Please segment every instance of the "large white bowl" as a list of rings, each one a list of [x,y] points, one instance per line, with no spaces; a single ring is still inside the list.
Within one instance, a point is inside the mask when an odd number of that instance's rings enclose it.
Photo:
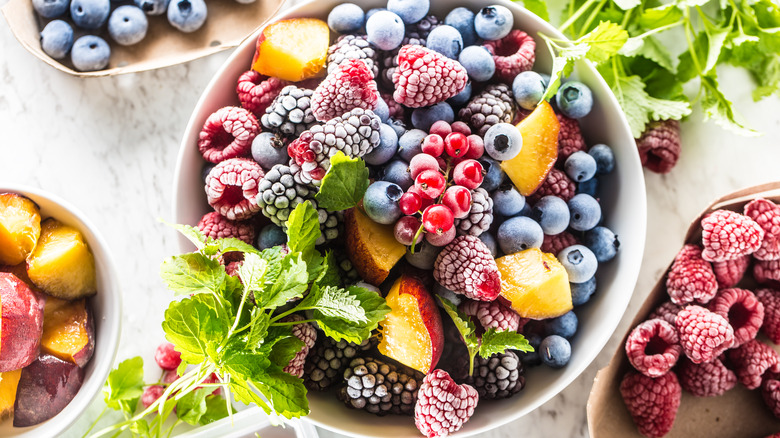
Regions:
[[[56,416],[38,425],[22,428],[13,428],[10,421],[4,421],[0,427],[0,436],[26,438],[56,437],[72,424],[87,408],[102,388],[114,361],[119,341],[121,322],[121,295],[117,273],[108,245],[93,223],[71,204],[60,198],[36,188],[0,183],[0,193],[12,192],[26,196],[39,205],[42,218],[52,217],[79,230],[84,236],[95,258],[98,294],[87,300],[93,312],[95,324],[95,345],[92,359],[88,362],[83,383],[73,400]]]
[[[619,235],[621,242],[620,252],[616,258],[599,269],[598,276],[599,288],[592,300],[577,311],[580,323],[578,332],[572,342],[572,359],[561,371],[539,366],[528,371],[524,391],[509,400],[482,404],[457,436],[474,435],[502,425],[529,413],[556,395],[575,379],[593,360],[612,335],[624,313],[633,291],[642,259],[646,227],[646,201],[643,175],[635,144],[625,118],[607,85],[590,64],[582,62],[576,66],[574,77],[588,85],[594,94],[595,105],[591,113],[581,124],[589,144],[604,143],[613,147],[618,162],[615,172],[602,180],[601,201],[606,217],[606,224]],[[234,87],[239,75],[251,66],[257,32],[238,48],[208,85],[195,108],[185,132],[179,154],[174,183],[174,216],[179,223],[196,224],[208,210],[200,174],[204,162],[197,149],[199,131],[207,117],[217,109],[227,105],[239,105]],[[378,437],[420,436],[412,420],[393,416],[379,417],[346,408],[330,393],[310,393],[311,411],[308,419],[319,426],[348,435]],[[453,7],[465,6],[475,11],[484,6],[499,3],[509,8],[514,14],[515,26],[535,36],[540,32],[553,37],[565,38],[550,25],[516,4],[501,0],[432,0],[432,12],[442,17]],[[287,10],[275,19],[298,17],[317,17],[325,19],[329,10],[340,2],[336,0],[317,0]],[[550,71],[551,58],[543,44],[537,44],[535,70]],[[387,3],[379,0],[354,1],[366,9],[383,6]],[[188,244],[182,239],[180,248],[190,250]]]

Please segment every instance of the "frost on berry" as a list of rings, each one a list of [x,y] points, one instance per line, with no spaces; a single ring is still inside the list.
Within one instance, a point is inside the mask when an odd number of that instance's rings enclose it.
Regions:
[[[676,257],[668,274],[666,284],[667,291],[671,299],[676,304],[681,305],[694,302],[707,303],[717,294],[717,281],[710,264],[701,257],[701,248],[696,245],[688,244],[683,247]]]
[[[719,357],[711,362],[699,364],[695,364],[684,358],[680,362],[677,372],[680,383],[683,389],[698,397],[709,397],[718,396],[733,388],[737,382],[737,378],[733,371],[729,370],[723,363]]]
[[[393,97],[395,101],[409,107],[416,108],[428,106],[444,101],[460,93],[465,87],[468,81],[467,72],[461,64],[425,47],[413,45],[405,45],[400,50],[398,55],[399,65],[393,74],[393,82],[395,89]]]
[[[633,329],[626,341],[625,348],[629,361],[636,370],[649,377],[659,377],[668,372],[677,362],[681,352],[678,336],[675,327],[662,319],[653,319],[643,322]]]
[[[158,365],[161,368],[165,370],[176,370],[181,363],[181,353],[175,350],[174,345],[169,342],[164,342],[158,346],[155,352],[155,360]]]
[[[568,202],[576,193],[576,185],[564,172],[556,168],[552,168],[544,181],[534,193],[527,199],[533,204],[545,196],[556,196]]]
[[[219,163],[227,159],[245,156],[249,154],[252,142],[260,131],[260,126],[254,115],[244,108],[228,106],[218,110],[208,117],[199,135],[198,146],[200,152],[204,159],[212,163]]]
[[[681,148],[679,120],[662,120],[660,121],[652,121],[646,125],[645,130],[636,142],[642,165],[653,172],[664,174],[670,172],[679,159]]]
[[[250,221],[232,221],[228,219],[216,212],[210,212],[203,216],[196,227],[206,236],[213,239],[230,238],[237,238],[249,244],[253,244],[255,237],[255,227]]]
[[[764,378],[761,390],[763,399],[766,405],[776,418],[780,419],[780,376],[773,373]],[[769,438],[776,437],[773,434],[772,437],[767,437]]]
[[[733,259],[755,252],[760,247],[765,233],[763,229],[751,218],[729,210],[716,210],[701,220],[703,250],[702,257],[708,261],[721,261]]]
[[[774,260],[764,261],[756,260],[753,266],[753,276],[756,282],[774,287],[780,285],[780,260]]]
[[[329,74],[336,70],[338,66],[347,61],[352,60],[359,60],[365,63],[367,67],[372,73],[374,78],[378,76],[378,53],[369,42],[366,35],[360,35],[346,34],[339,37],[328,49],[327,66]]]
[[[715,298],[710,302],[709,309],[713,312],[727,319],[734,331],[735,342],[732,348],[739,346],[755,338],[764,320],[764,306],[756,297],[752,292],[744,289],[734,288],[720,290]]]
[[[623,378],[620,385],[620,392],[624,402],[639,432],[647,437],[654,438],[659,438],[667,434],[672,429],[681,399],[681,386],[674,372],[669,372],[658,378],[654,379],[630,370]]]
[[[545,235],[543,242],[540,248],[542,252],[550,253],[556,255],[565,248],[581,243],[579,239],[572,234],[566,231],[565,231],[555,235]]]
[[[206,179],[205,189],[209,205],[218,213],[230,220],[243,220],[251,217],[261,210],[257,202],[258,190],[258,185],[264,174],[263,170],[254,160],[243,158],[232,158],[221,162],[211,170]]]
[[[484,46],[493,56],[495,63],[495,74],[498,79],[507,83],[511,83],[518,74],[532,69],[535,61],[535,50],[536,46],[534,38],[522,31],[515,29],[510,32],[507,36],[498,40],[490,41],[486,41]]]
[[[165,390],[162,385],[153,385],[145,388],[142,394],[141,400],[144,408],[147,408],[160,398],[163,394]]]
[[[760,386],[764,373],[768,371],[775,373],[780,372],[780,359],[776,351],[767,345],[758,340],[753,339],[739,347],[728,351],[728,357],[740,383],[741,383],[748,389],[753,390]]]
[[[505,84],[490,84],[478,94],[473,97],[458,113],[458,119],[466,124],[474,133],[478,133],[482,138],[489,128],[498,123],[511,123],[515,117],[517,107],[510,87]]]
[[[581,151],[585,151],[587,147],[583,136],[580,127],[578,120],[567,117],[560,113],[555,113],[559,122],[558,147],[558,156],[556,164],[561,168],[569,156],[575,152]]]
[[[376,107],[378,99],[378,92],[374,76],[365,63],[359,60],[347,60],[342,63],[321,82],[315,90],[311,98],[311,109],[317,120],[326,121],[344,114],[355,108],[372,109]]]
[[[468,214],[464,218],[455,220],[454,224],[457,228],[458,235],[465,235],[478,236],[488,230],[493,221],[493,200],[484,188],[478,188],[471,191],[472,204]]]
[[[753,253],[753,257],[759,260],[776,260],[780,259],[780,206],[771,201],[762,198],[758,198],[745,205],[744,210],[744,214],[754,220],[765,232],[763,241],[758,249]]]
[[[521,317],[514,310],[497,300],[488,302],[484,301],[466,300],[460,304],[459,309],[468,316],[476,319],[482,329],[487,330],[491,328],[501,331],[518,331]]]
[[[418,399],[414,409],[415,424],[422,434],[429,438],[444,437],[459,430],[471,417],[478,402],[479,397],[477,391],[471,386],[466,384],[460,385],[455,383],[445,370],[437,369],[430,373],[423,379],[418,392]]]
[[[435,261],[433,275],[436,281],[446,288],[474,300],[487,301],[495,300],[501,289],[501,278],[495,261],[489,249],[478,237],[467,235],[457,237],[442,250]]]
[[[733,287],[739,283],[743,277],[749,266],[750,262],[750,256],[746,255],[734,259],[711,263],[719,288],[728,288]]]
[[[282,88],[289,84],[286,81],[272,77],[266,77],[253,70],[250,70],[245,72],[239,77],[236,90],[238,97],[242,107],[250,111],[258,118],[264,114],[266,109],[278,95]]]
[[[288,373],[296,377],[302,377],[304,372],[304,367],[308,353],[314,347],[317,336],[317,332],[313,325],[309,323],[300,323],[292,326],[292,334],[304,343],[301,348],[290,361],[283,371]],[[282,322],[302,321],[305,319],[298,314],[294,314],[282,319]]]
[[[764,321],[761,330],[773,343],[780,344],[780,291],[769,289],[760,289],[755,292],[756,297],[764,305]]]
[[[678,313],[675,323],[683,351],[690,360],[695,363],[710,362],[727,349],[731,348],[734,342],[734,331],[725,318],[702,307],[693,305],[686,307]]]
[[[667,301],[658,307],[648,316],[648,320],[655,319],[661,319],[667,322],[673,326],[675,325],[675,320],[680,310],[682,310],[682,307],[669,301]]]

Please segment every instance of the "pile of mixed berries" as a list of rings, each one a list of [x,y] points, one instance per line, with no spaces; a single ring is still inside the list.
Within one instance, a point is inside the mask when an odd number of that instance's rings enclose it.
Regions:
[[[672,428],[681,400],[682,388],[697,397],[719,396],[735,387],[738,383],[751,390],[760,390],[767,407],[775,417],[780,418],[780,358],[775,348],[780,340],[780,207],[770,200],[759,198],[746,203],[742,214],[729,210],[716,210],[701,219],[701,242],[686,244],[677,255],[666,277],[667,300],[661,304],[629,334],[625,346],[627,357],[634,369],[623,377],[620,388],[624,401],[640,433],[655,438],[666,435]]]
[[[216,110],[204,123],[197,146],[206,163],[202,174],[208,203],[214,210],[202,218],[198,227],[211,238],[237,237],[262,249],[286,244],[286,223],[296,205],[310,201],[318,212],[322,244],[335,253],[345,284],[357,284],[385,295],[392,310],[376,337],[360,346],[322,336],[304,352],[303,379],[310,390],[336,389],[339,399],[350,407],[374,413],[414,415],[417,426],[428,437],[444,436],[461,428],[480,400],[507,398],[521,391],[525,384],[524,368],[542,364],[558,369],[568,364],[578,321],[574,308],[586,304],[596,290],[596,268],[616,256],[620,242],[606,225],[599,199],[599,185],[616,166],[612,149],[605,144],[587,145],[578,122],[589,114],[594,102],[588,86],[572,80],[563,84],[551,103],[542,100],[550,77],[534,72],[535,40],[516,28],[511,10],[496,4],[475,12],[459,6],[442,18],[429,13],[428,0],[389,0],[387,7],[365,11],[351,2],[334,7],[325,21],[312,18],[287,19],[267,26],[259,38],[251,69],[237,78],[237,104]],[[316,202],[338,154],[365,162],[371,182],[357,207],[333,212]],[[442,307],[447,300],[473,322],[479,336],[491,330],[521,332],[535,349],[532,353],[509,350],[489,357],[476,357],[471,375],[464,340]],[[421,310],[404,325],[429,334],[430,346],[398,347],[396,311],[405,304],[399,293],[415,295]],[[224,260],[229,268],[241,260]]]

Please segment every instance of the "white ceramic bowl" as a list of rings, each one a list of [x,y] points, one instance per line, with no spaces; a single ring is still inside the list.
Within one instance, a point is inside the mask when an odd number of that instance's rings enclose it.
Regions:
[[[635,285],[642,259],[646,228],[646,201],[643,175],[635,144],[624,116],[607,85],[589,63],[579,62],[573,77],[587,84],[593,92],[595,103],[593,110],[581,125],[588,144],[605,143],[614,148],[617,164],[615,172],[603,179],[601,201],[606,217],[606,224],[619,235],[621,242],[620,252],[615,259],[599,268],[597,293],[588,304],[578,309],[579,330],[572,342],[572,359],[561,371],[539,366],[528,371],[523,392],[507,400],[482,404],[457,436],[474,435],[502,425],[529,413],[556,395],[575,379],[593,360],[612,335],[625,311]],[[228,60],[206,88],[193,112],[181,145],[174,182],[174,216],[177,222],[195,225],[208,209],[200,174],[204,162],[197,149],[197,139],[203,123],[212,112],[226,105],[239,105],[234,87],[239,75],[250,67],[258,33],[247,39]],[[337,401],[333,393],[310,393],[311,412],[308,419],[319,426],[348,435],[378,437],[420,436],[411,419],[391,416],[379,417],[350,410]],[[515,27],[535,36],[540,32],[558,38],[565,38],[551,26],[515,3],[502,0],[432,0],[432,12],[442,17],[453,8],[463,5],[475,11],[486,5],[501,3],[514,13]],[[275,19],[297,17],[318,17],[324,19],[338,0],[316,0],[287,10]],[[544,44],[537,44],[535,69],[541,72],[550,71],[551,59]],[[387,4],[381,0],[354,1],[366,10]],[[181,239],[181,248],[189,251],[186,241]]]
[[[60,198],[36,188],[0,183],[0,193],[12,192],[26,196],[39,205],[42,218],[52,217],[79,230],[84,236],[95,258],[98,293],[87,301],[92,308],[95,324],[95,344],[93,356],[87,365],[83,384],[74,398],[61,412],[51,419],[36,426],[21,428],[12,427],[11,421],[4,421],[0,427],[0,436],[34,438],[58,436],[76,420],[87,408],[102,388],[114,361],[119,341],[122,313],[121,295],[117,273],[108,245],[93,223],[71,204]]]

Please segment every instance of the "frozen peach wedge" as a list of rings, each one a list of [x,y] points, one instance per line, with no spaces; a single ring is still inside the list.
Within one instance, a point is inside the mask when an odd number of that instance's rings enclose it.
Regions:
[[[395,239],[392,225],[384,225],[376,223],[362,213],[356,208],[345,211],[346,252],[357,271],[364,280],[376,286],[380,285],[387,277],[390,271],[405,254],[406,248]]]
[[[13,415],[14,405],[17,389],[21,374],[21,369],[14,370],[0,373],[0,420],[5,420]]]
[[[38,206],[28,198],[12,193],[1,193],[0,198],[0,264],[16,265],[24,261],[27,256],[32,252],[40,235],[41,229],[41,218]]]
[[[43,332],[41,338],[41,350],[44,352],[75,364],[80,367],[84,367],[90,359],[94,350],[94,322],[85,300],[69,301],[52,298],[48,298],[44,310]]]
[[[324,72],[330,39],[328,25],[324,21],[313,18],[294,18],[276,22],[266,27],[258,38],[254,58],[252,62],[252,69],[263,75],[297,82],[317,76]]]
[[[27,269],[30,280],[47,294],[61,299],[74,300],[96,294],[96,275],[94,258],[82,234],[76,229],[51,218],[43,221],[40,239],[35,249],[28,259],[27,264]]]
[[[381,339],[378,348],[381,353],[401,363],[424,373],[434,369],[440,358],[444,345],[444,331],[439,311],[432,295],[417,277],[402,275],[394,284],[385,299],[391,311],[380,324]]]
[[[558,136],[560,125],[555,113],[549,103],[542,101],[531,114],[520,122],[517,126],[523,137],[523,146],[518,155],[501,163],[502,168],[522,195],[528,196],[535,192],[544,181],[557,159],[558,149]]]
[[[538,319],[546,319],[560,316],[573,308],[570,286],[567,273],[564,268],[553,254],[543,252],[536,248],[532,248],[514,254],[503,256],[495,261],[501,274],[502,283],[500,298],[509,302],[513,310],[523,318]]]

